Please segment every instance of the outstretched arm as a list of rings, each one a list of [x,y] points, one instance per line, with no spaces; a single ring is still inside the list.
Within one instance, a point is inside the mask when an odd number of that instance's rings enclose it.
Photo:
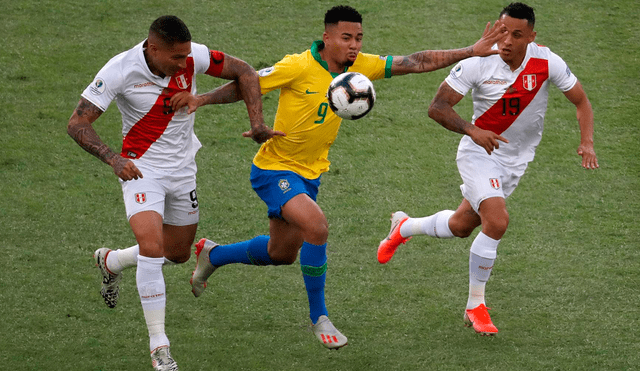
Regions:
[[[462,134],[469,135],[475,143],[484,148],[489,155],[494,149],[499,149],[499,141],[508,143],[507,139],[491,131],[482,129],[462,119],[453,108],[464,96],[454,90],[444,81],[440,86],[436,94],[429,107],[428,113],[431,118],[447,129]]]
[[[486,26],[482,36],[474,45],[462,49],[444,50],[433,51],[429,50],[414,53],[408,56],[393,57],[391,72],[392,75],[402,75],[412,73],[419,73],[432,71],[446,67],[464,59],[475,56],[486,56],[499,53],[498,49],[492,49],[493,45],[506,36],[506,32],[500,22],[496,21],[492,27],[489,21]]]
[[[243,133],[243,136],[250,137],[256,142],[261,143],[277,135],[286,135],[279,131],[275,131],[264,125],[260,85],[258,76],[256,72],[249,64],[242,60],[225,54],[225,61],[220,77],[232,81],[210,92],[196,96],[194,96],[187,92],[175,94],[171,99],[172,109],[177,110],[186,105],[189,107],[188,113],[194,113],[199,106],[211,104],[219,104],[232,103],[243,99],[247,107],[251,128],[251,130]]]
[[[577,151],[578,155],[582,156],[582,166],[587,169],[594,169],[599,167],[596,155],[594,149],[593,135],[594,125],[594,116],[590,102],[579,80],[574,87],[563,94],[577,107],[577,117],[580,128],[581,136],[581,141]]]
[[[92,125],[95,120],[103,113],[100,109],[84,98],[81,98],[69,121],[67,129],[68,134],[85,150],[112,167],[116,175],[125,181],[134,179],[143,178],[142,174],[132,161],[122,157],[113,151],[103,142],[95,131]]]

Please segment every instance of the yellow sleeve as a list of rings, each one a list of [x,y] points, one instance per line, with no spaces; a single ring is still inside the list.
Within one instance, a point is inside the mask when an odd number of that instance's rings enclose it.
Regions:
[[[363,74],[373,81],[374,80],[391,77],[391,66],[393,58],[392,56],[382,56],[364,53],[360,53],[353,66],[349,68],[349,71],[359,72]]]
[[[277,62],[274,66],[265,68],[258,71],[261,89],[263,95],[271,91],[289,87],[296,80],[303,70],[300,66],[300,55],[286,55],[281,61]]]

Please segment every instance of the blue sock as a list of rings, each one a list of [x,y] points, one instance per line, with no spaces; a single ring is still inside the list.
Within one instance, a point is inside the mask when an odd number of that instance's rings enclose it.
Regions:
[[[269,236],[261,235],[249,240],[227,245],[221,245],[214,248],[209,255],[209,259],[214,266],[220,266],[235,263],[241,263],[251,265],[270,265],[274,264],[268,254],[268,246]]]
[[[324,292],[327,266],[326,243],[322,245],[313,245],[304,241],[300,253],[300,263],[309,303],[311,321],[315,324],[321,315],[328,315],[325,303]]]

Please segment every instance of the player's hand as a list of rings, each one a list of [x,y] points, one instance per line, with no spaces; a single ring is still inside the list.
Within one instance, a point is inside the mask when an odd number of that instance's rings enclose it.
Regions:
[[[582,156],[582,167],[586,169],[594,169],[599,168],[598,161],[594,150],[593,145],[585,145],[581,144],[577,150],[578,155]]]
[[[492,49],[493,45],[505,38],[508,32],[503,24],[498,20],[492,26],[489,21],[486,26],[482,36],[473,46],[473,56],[480,56],[482,57],[500,53],[498,49]]]
[[[256,143],[261,143],[265,142],[275,136],[286,136],[285,132],[273,130],[266,126],[262,124],[251,128],[251,130],[243,133],[243,137],[249,137],[253,139]]]
[[[186,91],[182,91],[177,93],[170,98],[170,104],[174,113],[185,106],[188,106],[188,114],[195,112],[200,105],[199,97],[194,95]]]
[[[495,150],[499,148],[499,142],[510,143],[507,139],[491,131],[482,129],[474,126],[472,130],[468,134],[476,144],[484,148],[489,155]]]
[[[115,156],[112,164],[111,165],[114,170],[114,172],[118,177],[124,181],[135,180],[143,177],[141,172],[135,165],[131,160],[124,158],[120,156]]]

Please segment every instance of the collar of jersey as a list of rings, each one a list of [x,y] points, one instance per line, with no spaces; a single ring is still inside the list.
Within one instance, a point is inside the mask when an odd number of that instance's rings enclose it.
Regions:
[[[531,58],[531,54],[532,54],[530,49],[534,43],[532,41],[527,47],[525,54],[525,56],[521,64],[516,70],[512,71],[510,67],[501,57],[500,60],[503,64],[502,68],[514,74],[519,74],[526,66]]]
[[[312,55],[317,62],[326,70],[330,73],[332,77],[336,77],[341,74],[339,73],[333,73],[328,70],[328,63],[322,59],[322,58],[319,52],[321,50],[324,48],[324,44],[322,40],[317,40],[315,41],[314,41],[310,49]],[[343,72],[347,71],[348,67],[345,67]]]

